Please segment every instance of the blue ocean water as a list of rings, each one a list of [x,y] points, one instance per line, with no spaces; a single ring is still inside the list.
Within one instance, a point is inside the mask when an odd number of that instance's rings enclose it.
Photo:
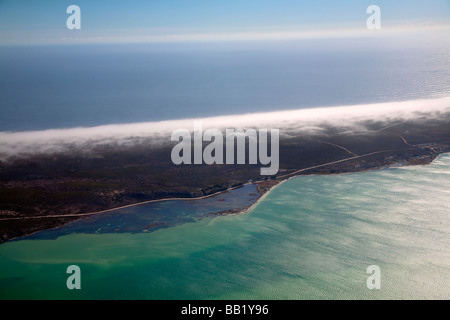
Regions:
[[[261,43],[210,43],[107,45],[0,47],[0,131],[17,131],[56,128],[87,127],[109,124],[143,122],[317,107],[420,99],[447,96],[450,91],[449,41],[431,45],[406,43],[400,39],[327,39]]]
[[[450,201],[450,154],[445,154],[429,165],[392,168],[367,172],[336,175],[302,176],[286,181],[273,190],[248,213],[234,216],[213,216],[150,232],[128,233],[92,233],[90,228],[77,229],[72,233],[61,232],[57,239],[35,238],[10,242],[0,245],[0,298],[63,299],[450,299],[450,293]],[[66,268],[74,264],[81,268],[81,290],[68,290],[66,286]],[[381,288],[372,290],[367,288],[367,268],[373,265],[380,267]]]
[[[444,154],[433,165],[389,169],[348,175],[299,177],[286,182],[276,188],[248,214],[218,217],[210,216],[198,218],[204,213],[237,205],[229,202],[174,204],[161,203],[139,208],[97,217],[0,245],[0,299],[16,298],[233,299],[297,299],[340,298],[370,299],[449,298],[449,180],[450,157]],[[327,106],[435,98],[448,95],[450,91],[450,60],[448,44],[427,46],[380,40],[348,39],[327,39],[275,44],[202,44],[47,46],[0,47],[0,131],[19,131],[178,119]],[[65,285],[67,265],[78,264],[82,271],[82,291],[68,291]],[[366,288],[367,266],[376,264],[381,268],[382,289],[374,291]],[[152,223],[159,220],[158,209],[165,220],[156,227]]]

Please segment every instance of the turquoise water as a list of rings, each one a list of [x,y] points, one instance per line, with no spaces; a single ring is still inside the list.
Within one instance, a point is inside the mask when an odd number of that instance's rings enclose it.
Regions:
[[[284,182],[273,190],[249,213],[233,216],[208,217],[147,233],[76,233],[63,235],[54,240],[46,239],[29,239],[6,243],[0,246],[0,298],[85,299],[363,299],[450,299],[450,154],[440,156],[432,165],[392,168],[362,173],[335,175],[298,177]],[[81,268],[81,290],[67,290],[66,285],[66,268],[74,263]],[[368,290],[366,268],[371,265],[379,265],[381,272],[381,290]]]

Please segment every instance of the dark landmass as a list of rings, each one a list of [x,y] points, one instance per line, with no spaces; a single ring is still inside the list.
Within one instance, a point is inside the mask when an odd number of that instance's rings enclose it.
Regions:
[[[362,171],[393,165],[413,165],[430,163],[441,153],[450,152],[450,117],[444,117],[439,120],[413,121],[398,123],[365,123],[372,132],[341,134],[337,128],[328,128],[327,135],[311,136],[289,133],[289,137],[280,138],[280,170],[275,176],[260,176],[260,165],[173,165],[170,154],[175,143],[156,146],[149,142],[130,147],[99,146],[89,152],[74,148],[71,153],[58,153],[16,157],[0,163],[0,242],[48,228],[55,227],[87,216],[87,214],[158,199],[175,198],[199,198],[237,187],[249,182],[257,183],[259,192],[264,193],[284,179],[301,174],[333,174]],[[249,208],[245,207],[215,214],[234,214]]]

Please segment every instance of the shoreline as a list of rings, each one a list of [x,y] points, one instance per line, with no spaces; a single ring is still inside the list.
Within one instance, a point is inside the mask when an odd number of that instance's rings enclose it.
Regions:
[[[91,152],[75,149],[70,153],[40,154],[30,158],[17,158],[8,163],[0,163],[0,191],[3,197],[0,207],[0,243],[25,236],[43,230],[55,228],[71,222],[101,214],[157,202],[207,199],[251,184],[256,186],[258,195],[246,203],[235,203],[225,207],[211,208],[211,214],[236,214],[250,211],[267,192],[282,181],[301,175],[318,174],[338,174],[373,170],[388,166],[427,164],[431,162],[440,154],[450,151],[450,113],[437,121],[418,120],[398,122],[394,118],[386,123],[363,123],[368,131],[363,133],[342,132],[343,128],[327,127],[323,134],[311,136],[289,135],[281,139],[278,152],[281,160],[277,174],[269,176],[260,176],[260,166],[209,166],[205,164],[198,166],[175,166],[168,157],[172,149],[171,143],[150,148],[147,140],[136,146],[114,146],[106,145]]]
[[[257,191],[262,194],[257,200],[248,207],[238,208],[217,212],[211,212],[208,216],[218,216],[237,215],[250,213],[262,200],[264,200],[271,191],[288,180],[302,176],[325,175],[336,175],[360,173],[374,171],[392,167],[403,167],[419,165],[428,165],[433,163],[439,156],[450,153],[450,151],[438,153],[431,161],[424,163],[418,163],[412,164],[408,162],[400,164],[396,163],[376,167],[368,168],[347,172],[329,173],[317,173],[303,174],[300,172],[305,172],[314,168],[323,167],[331,164],[327,163],[311,167],[297,170],[289,174],[284,175],[271,180],[255,182],[249,182],[207,195],[199,197],[187,198],[170,198],[150,200],[110,209],[87,213],[64,215],[53,215],[33,217],[25,217],[3,218],[0,221],[11,220],[50,218],[81,217],[80,219],[86,218],[95,215],[112,212],[118,210],[153,203],[169,201],[181,201],[185,200],[189,201],[206,199],[234,190],[241,188],[247,185],[256,185]],[[335,161],[332,163],[339,163],[356,159],[375,154],[392,151],[390,150],[376,152],[369,154]],[[33,232],[9,239],[1,243],[6,243],[13,240],[17,241],[24,237],[30,236],[46,229]],[[269,185],[264,187],[263,191],[259,190],[258,185],[266,183],[270,181]],[[74,221],[70,221],[48,229],[56,229]]]
[[[442,152],[435,157],[431,162],[422,164],[411,164],[407,163],[396,166],[394,166],[395,164],[377,167],[350,172],[331,173],[323,174],[311,173],[313,174],[297,174],[286,178],[282,180],[275,184],[269,189],[259,198],[254,203],[244,210],[236,213],[234,215],[240,214],[244,214],[248,213],[253,210],[255,206],[267,196],[270,192],[283,183],[291,179],[297,178],[303,176],[331,175],[336,175],[354,174],[359,173],[370,172],[380,170],[387,168],[389,168],[415,166],[421,165],[426,166],[431,164],[440,156],[446,154],[450,154],[450,152]],[[304,170],[309,169],[308,167]]]
[[[256,184],[252,182],[247,182],[247,183],[237,186],[226,189],[212,194],[199,197],[183,198],[166,198],[150,200],[145,201],[133,204],[131,204],[109,209],[86,213],[73,214],[57,215],[48,215],[38,216],[22,217],[0,218],[0,221],[5,221],[18,220],[29,219],[52,218],[77,217],[86,217],[110,212],[122,209],[143,205],[152,203],[168,201],[179,201],[188,200],[186,201],[199,200],[209,198],[214,196],[228,192],[232,190],[238,189],[250,184]]]
[[[261,196],[257,201],[261,198],[275,186],[286,180],[304,175],[316,175],[319,173],[313,174],[301,174],[301,172],[305,172],[310,170],[344,162],[362,158],[377,154],[392,152],[396,150],[381,150],[383,151],[378,151],[367,154],[355,156],[331,162],[318,165],[297,170],[288,174],[282,175],[270,180],[255,182],[248,182],[223,190],[207,195],[198,197],[172,198],[167,198],[148,200],[136,203],[98,211],[74,214],[52,215],[47,215],[24,217],[20,217],[0,218],[0,221],[6,221],[30,219],[55,218],[76,217],[86,217],[99,214],[106,213],[122,209],[143,205],[153,203],[168,201],[179,201],[186,200],[188,201],[205,199],[237,189],[252,184],[257,185],[269,181],[273,182],[274,181],[281,180],[270,187],[267,191],[263,192]],[[326,175],[334,175],[348,173],[354,173],[380,169],[387,166],[380,166],[371,168],[358,170],[350,172],[326,173]],[[436,159],[441,154],[448,153],[444,152],[437,155],[430,163]]]

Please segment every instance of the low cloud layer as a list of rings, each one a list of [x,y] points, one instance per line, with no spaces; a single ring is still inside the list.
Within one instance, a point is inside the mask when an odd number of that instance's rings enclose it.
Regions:
[[[0,132],[0,160],[5,161],[11,157],[56,152],[67,152],[76,148],[88,151],[97,146],[107,145],[116,146],[134,145],[146,141],[157,144],[170,143],[171,133],[176,129],[187,129],[193,131],[194,121],[202,120],[203,130],[210,128],[243,128],[280,129],[281,137],[293,134],[300,135],[324,135],[330,127],[341,133],[354,133],[369,132],[368,123],[379,122],[390,123],[420,119],[439,119],[442,115],[450,113],[450,96],[445,98],[359,105],[330,107],[269,112],[195,119],[99,126],[95,127],[16,132]]]

